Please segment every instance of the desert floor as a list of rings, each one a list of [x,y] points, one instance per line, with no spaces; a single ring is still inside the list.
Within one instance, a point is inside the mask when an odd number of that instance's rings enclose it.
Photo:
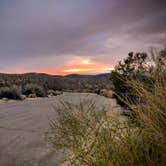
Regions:
[[[91,100],[96,101],[96,107],[103,106],[110,110],[116,106],[115,100],[103,97],[95,94],[77,93],[65,93],[56,97],[48,98],[42,98],[30,99],[23,101],[16,101],[0,102],[0,166],[59,166],[64,157],[64,153],[55,151],[51,146],[49,142],[46,138],[46,133],[49,132],[49,118],[56,118],[56,111],[55,111],[57,104],[61,101],[66,101],[71,102],[77,104],[81,101],[86,100]]]

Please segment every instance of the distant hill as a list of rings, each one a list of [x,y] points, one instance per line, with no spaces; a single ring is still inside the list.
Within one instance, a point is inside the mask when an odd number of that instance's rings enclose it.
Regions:
[[[64,76],[64,77],[71,78],[110,78],[111,76],[111,74],[109,73],[102,73],[104,74],[90,75],[84,75],[76,74],[72,74]]]
[[[0,87],[7,86],[16,85],[20,86],[24,86],[26,84],[36,84],[42,86],[47,89],[92,89],[104,88],[108,88],[112,86],[110,79],[111,74],[109,73],[100,74],[94,75],[86,75],[72,74],[64,76],[56,75],[51,75],[43,73],[35,73],[15,74],[10,74],[0,73]]]

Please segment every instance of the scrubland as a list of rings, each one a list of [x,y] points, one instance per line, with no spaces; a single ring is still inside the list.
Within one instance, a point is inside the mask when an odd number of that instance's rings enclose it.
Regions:
[[[143,74],[142,66],[146,55],[144,54],[129,55],[129,59],[125,60],[123,65],[121,62],[120,68],[121,67],[128,64],[123,73],[115,69],[114,74],[116,74],[116,83],[123,83],[123,88],[121,89],[122,84],[115,88],[115,96],[119,102],[125,109],[121,114],[113,114],[108,110],[103,107],[95,107],[92,101],[81,102],[79,106],[76,106],[71,103],[62,102],[58,110],[57,108],[58,118],[50,120],[50,124],[52,133],[49,138],[53,145],[57,149],[62,149],[67,151],[66,160],[64,161],[64,165],[107,166],[127,166],[131,165],[146,166],[162,166],[166,165],[166,72],[165,68],[166,52],[160,52],[160,54],[156,56],[152,56],[152,58],[155,63],[154,65],[147,67]],[[139,62],[140,66],[136,63],[133,70],[133,62]],[[130,91],[130,95],[127,91],[124,87]],[[131,71],[128,76],[127,71]],[[122,77],[120,77],[126,75],[124,79]]]

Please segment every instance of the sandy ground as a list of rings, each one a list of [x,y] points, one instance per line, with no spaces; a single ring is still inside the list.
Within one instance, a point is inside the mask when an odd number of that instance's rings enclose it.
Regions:
[[[30,99],[23,101],[16,101],[0,102],[0,166],[59,166],[65,155],[61,152],[56,152],[51,146],[47,140],[46,141],[45,133],[49,131],[49,121],[48,119],[53,117],[56,118],[56,113],[53,107],[57,105],[61,100],[71,102],[77,104],[82,100],[89,99],[96,101],[96,106],[98,107],[102,105],[106,107],[111,110],[116,104],[114,100],[99,96],[95,94],[69,93],[63,93],[65,94],[50,98],[46,98]]]

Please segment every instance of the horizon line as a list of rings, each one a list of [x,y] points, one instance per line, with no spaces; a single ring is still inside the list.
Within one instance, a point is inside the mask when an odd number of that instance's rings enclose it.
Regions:
[[[43,74],[55,76],[62,76],[77,75],[94,75],[107,74],[111,74],[111,70],[110,72],[96,73],[83,74],[79,73],[81,74],[78,73],[64,74],[65,75],[61,74],[54,74],[43,72],[28,72],[16,73],[4,72],[0,72],[0,75],[6,75],[4,74],[9,75],[18,75],[33,74]]]

